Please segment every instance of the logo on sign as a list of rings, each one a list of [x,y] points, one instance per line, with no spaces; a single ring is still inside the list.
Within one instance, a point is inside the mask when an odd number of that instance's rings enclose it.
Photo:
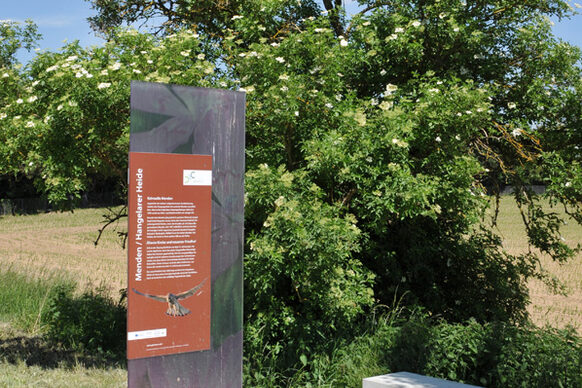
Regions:
[[[183,186],[210,186],[212,179],[212,174],[211,170],[183,170]]]

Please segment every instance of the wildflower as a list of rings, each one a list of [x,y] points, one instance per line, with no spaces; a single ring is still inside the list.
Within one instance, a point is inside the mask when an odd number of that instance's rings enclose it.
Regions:
[[[80,78],[83,77],[83,73],[79,72],[78,71],[75,75],[76,78]]]
[[[68,104],[69,106],[74,107],[78,106],[78,103],[75,101],[69,101]]]
[[[404,31],[404,29],[400,27],[396,27],[398,28],[395,28],[394,32],[397,33],[403,33]]]
[[[279,207],[285,203],[285,198],[282,196],[280,196],[276,201],[275,199],[275,204],[278,208]]]
[[[566,182],[565,185],[565,187],[570,187],[571,186],[571,182]]]
[[[26,100],[30,103],[31,103],[37,100],[38,98],[38,97],[33,95],[33,96],[30,97]]]
[[[36,86],[41,82],[37,80],[33,82],[32,85],[34,87]]]
[[[141,71],[137,69],[133,69],[133,73],[139,74],[143,73]]]
[[[384,101],[378,106],[383,110],[387,110],[392,108],[393,106],[393,102],[391,101]]]
[[[428,92],[437,93],[441,91],[437,88],[432,88],[428,90],[430,91]]]
[[[111,85],[111,83],[105,82],[101,82],[103,83],[99,83],[97,87],[99,89],[105,89],[110,87]]]
[[[274,47],[278,47],[279,45],[279,43],[274,42],[270,44],[272,45],[270,46]]]
[[[455,134],[455,139],[458,141],[462,140],[461,139],[461,137],[457,134],[456,136]]]
[[[341,94],[337,94],[336,93],[335,98],[338,102],[341,101],[342,97],[342,96]]]
[[[392,93],[398,89],[397,86],[389,83],[389,84],[386,85],[386,93],[387,95],[391,95]]]
[[[284,86],[280,88],[281,91],[286,92],[289,90],[287,86]]]
[[[393,40],[397,39],[397,35],[396,34],[392,34],[386,38],[386,41]]]
[[[414,21],[412,24],[412,26],[416,28],[420,26],[421,24],[421,22],[419,21]]]
[[[295,111],[294,114],[295,116],[299,116],[299,111]]]
[[[3,73],[3,76],[1,77],[6,78],[10,76],[8,73],[7,73]]]
[[[446,17],[446,13],[442,12],[439,14],[439,18],[442,19],[444,19]]]
[[[151,60],[147,60],[148,65],[149,64],[153,64],[153,60],[149,59]]]
[[[233,16],[232,16],[231,20],[234,20],[241,19],[244,17],[240,15],[235,15]]]
[[[8,116],[7,115],[6,113],[0,113],[0,120],[4,119]]]
[[[120,69],[122,65],[121,64],[120,62],[116,62],[108,68],[112,69],[111,70],[115,71]]]
[[[72,56],[70,56],[67,58],[66,59],[67,62],[74,61],[78,59],[78,56],[74,55]]]
[[[190,54],[191,50],[183,50],[185,51],[181,51],[180,54],[181,55],[185,57],[188,57]]]
[[[59,67],[58,65],[54,65],[49,67],[44,71],[49,72],[54,71],[58,69]]]
[[[22,104],[23,103],[23,99],[20,98],[16,100],[17,105],[18,104]]]
[[[512,135],[515,137],[517,137],[521,135],[522,131],[522,129],[520,128],[516,128],[512,130]]]
[[[105,69],[101,71],[100,74],[103,75],[108,75],[108,71],[109,70]]]
[[[24,126],[27,128],[33,128],[35,125],[36,124],[32,121],[27,121],[26,125]]]
[[[202,60],[206,59],[205,58],[205,54],[201,53],[197,55],[197,59]]]
[[[58,110],[56,111],[58,111],[62,110],[63,106],[61,103],[60,105],[58,105],[56,109]]]
[[[247,93],[250,93],[254,91],[255,90],[254,86],[250,85],[251,86],[247,86],[245,89]]]
[[[440,143],[442,140],[440,137],[441,136],[437,136],[435,139],[436,142]]]
[[[388,73],[387,72],[387,71],[383,69],[380,71],[380,75],[383,76]]]
[[[283,74],[279,76],[279,79],[282,80],[288,80],[289,78],[290,77],[286,74]]]
[[[333,105],[330,103],[326,103],[325,106],[326,108],[331,109],[333,108]]]
[[[374,106],[378,105],[379,101],[377,100],[379,99],[373,98],[370,100],[370,104],[373,106]]]
[[[515,109],[516,107],[516,103],[512,102],[509,102],[507,105],[509,109]]]
[[[286,60],[282,57],[276,57],[275,60],[280,63],[284,63],[285,61]]]
[[[348,46],[348,41],[342,38],[340,41],[340,46],[344,47]]]
[[[468,110],[464,112],[469,115],[473,113],[472,112],[471,110]]]

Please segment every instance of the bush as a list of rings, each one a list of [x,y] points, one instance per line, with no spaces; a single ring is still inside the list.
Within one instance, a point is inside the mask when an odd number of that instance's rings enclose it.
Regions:
[[[125,354],[126,318],[126,308],[122,301],[116,302],[106,295],[102,288],[95,291],[86,291],[79,296],[74,295],[75,287],[70,285],[57,286],[49,298],[48,308],[45,313],[43,319],[48,328],[47,337],[54,341],[76,350],[84,350],[108,353],[121,356]]]
[[[245,362],[245,386],[264,387],[358,387],[365,377],[401,371],[406,371],[480,386],[509,388],[516,387],[582,387],[582,339],[572,330],[558,330],[549,328],[519,327],[504,323],[492,323],[482,324],[472,319],[463,324],[432,320],[420,313],[413,313],[406,319],[402,316],[394,316],[367,323],[367,332],[351,340],[337,339],[330,341],[329,351],[310,355],[296,360],[296,364],[282,369],[277,369],[278,360],[275,354],[267,354],[264,358],[258,354],[245,354],[245,361],[256,360],[251,363]]]
[[[504,323],[491,323],[481,324],[473,320],[463,324],[451,324],[443,321],[433,326],[429,320],[413,320],[400,328],[394,341],[395,345],[390,352],[388,364],[391,371],[403,370],[460,382],[490,387],[582,387],[582,340],[572,329],[560,330],[549,328],[537,328],[529,326],[514,326]]]

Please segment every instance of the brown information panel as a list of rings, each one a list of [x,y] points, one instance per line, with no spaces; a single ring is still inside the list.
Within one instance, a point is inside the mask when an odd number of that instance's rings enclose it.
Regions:
[[[212,155],[167,154],[131,152],[129,160],[129,190],[128,331],[127,354],[129,359],[133,359],[210,349],[211,301],[211,212]]]

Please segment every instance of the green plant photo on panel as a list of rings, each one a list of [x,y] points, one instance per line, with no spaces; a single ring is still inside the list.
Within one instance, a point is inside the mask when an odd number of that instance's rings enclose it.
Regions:
[[[339,3],[283,0],[228,2],[222,8],[211,2],[131,2],[94,0],[93,26],[110,40],[102,47],[83,48],[73,42],[56,52],[41,52],[25,67],[4,64],[0,114],[0,174],[28,178],[56,205],[67,207],[97,180],[112,179],[124,187],[129,124],[129,82],[138,80],[246,91],[245,272],[245,382],[252,385],[260,380],[276,386],[298,370],[307,371],[335,342],[356,336],[378,306],[402,305],[451,322],[476,322],[468,326],[500,321],[513,325],[527,322],[527,279],[538,278],[559,289],[539,263],[541,253],[566,263],[580,248],[564,240],[560,230],[565,222],[582,222],[582,125],[580,49],[553,37],[549,17],[566,18],[575,11],[570,2],[558,0],[494,0],[482,2],[451,0],[377,2],[360,0],[357,13],[346,15]],[[496,228],[495,199],[508,186],[520,210],[531,250],[516,254],[505,251]],[[166,21],[150,31],[137,32],[124,26],[151,18]],[[433,355],[428,369],[442,371],[443,360]],[[548,203],[565,210],[565,218],[543,205]],[[480,379],[458,366],[457,376]],[[475,362],[473,349],[466,350],[466,364]],[[535,192],[534,185],[544,185],[544,193]]]

